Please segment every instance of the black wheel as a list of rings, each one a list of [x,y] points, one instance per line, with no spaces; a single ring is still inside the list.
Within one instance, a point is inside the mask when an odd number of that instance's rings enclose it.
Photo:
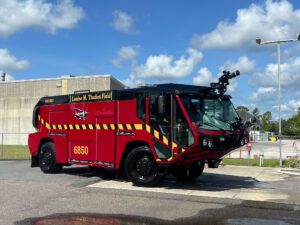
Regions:
[[[62,167],[62,165],[57,163],[56,158],[55,146],[54,143],[50,142],[46,142],[48,143],[43,144],[40,151],[39,156],[39,165],[41,170],[45,173],[57,173],[61,171]]]
[[[161,180],[161,176],[159,174],[159,169],[149,148],[150,147],[144,146],[140,146],[134,149],[129,153],[125,162],[125,167],[126,173],[128,177],[135,185],[142,186],[154,186]]]
[[[201,175],[204,169],[205,163],[206,162],[199,161],[197,162],[196,162],[186,166],[181,166],[175,167],[172,173],[176,178],[177,180],[184,181],[190,181],[195,179]]]

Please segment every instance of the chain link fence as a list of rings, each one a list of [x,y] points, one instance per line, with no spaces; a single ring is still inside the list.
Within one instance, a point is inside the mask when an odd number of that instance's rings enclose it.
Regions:
[[[28,133],[0,133],[0,160],[9,159],[29,159],[30,155],[29,150],[27,144],[28,137]]]

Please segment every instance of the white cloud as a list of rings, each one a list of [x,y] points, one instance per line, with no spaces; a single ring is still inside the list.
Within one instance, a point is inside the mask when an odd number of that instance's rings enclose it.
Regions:
[[[70,29],[74,27],[84,16],[84,12],[82,8],[74,5],[73,1],[69,0],[64,0],[60,1],[56,4],[48,2],[45,0],[1,0],[0,17],[0,37],[6,37],[14,33],[27,28],[40,28],[45,29],[51,33],[55,33],[59,29]]]
[[[117,30],[117,31],[129,34],[136,34],[137,32],[134,28],[134,22],[131,16],[129,15],[125,12],[118,10],[117,10],[113,12],[113,22],[112,24],[115,30]]]
[[[182,56],[178,59],[175,60],[173,56],[169,55],[161,54],[159,55],[149,56],[144,64],[138,65],[133,68],[131,76],[132,78],[151,79],[157,79],[164,80],[173,79],[177,79],[185,77],[191,74],[198,63],[202,60],[203,56],[201,52],[191,48],[187,50],[188,56]]]
[[[281,84],[283,88],[283,89],[294,90],[298,91],[299,90],[300,82],[300,73],[299,69],[300,67],[300,57],[295,57],[297,58],[292,59],[285,63],[281,63]],[[262,86],[277,87],[278,83],[278,65],[276,64],[268,64],[265,69],[264,71],[260,71],[254,74],[254,75],[250,81],[250,84],[257,86]]]
[[[282,104],[281,108],[283,112],[290,112],[291,114],[295,114],[298,110],[298,109],[300,106],[300,100],[297,100],[293,99],[291,100],[287,103],[286,104]],[[278,106],[274,106],[277,108],[278,108]]]
[[[29,62],[26,60],[18,60],[15,56],[11,55],[9,51],[6,49],[0,49],[0,69],[5,71],[7,70],[12,71],[23,70],[28,68],[29,66]]]
[[[194,47],[198,47],[204,49],[212,48],[227,49],[246,47],[255,45],[255,38],[258,36],[265,40],[269,40],[285,38],[293,38],[300,29],[300,10],[293,8],[292,4],[285,0],[277,1],[267,0],[264,5],[252,4],[247,8],[238,10],[236,20],[232,22],[226,20],[219,22],[216,28],[212,32],[202,35],[194,35],[190,44]]]
[[[226,61],[222,67],[220,67],[220,70],[228,70],[233,72],[234,71],[239,70],[241,74],[248,74],[252,72],[255,68],[256,64],[254,60],[250,60],[248,57],[244,56],[242,56],[235,62],[234,62],[230,60]]]
[[[273,100],[277,99],[277,89],[273,87],[259,87],[256,92],[251,94],[250,96],[250,100],[253,102],[264,102],[269,100]]]
[[[205,67],[201,68],[193,79],[193,83],[194,85],[205,86],[209,86],[211,82],[215,82],[216,78],[213,78],[213,75],[209,69]]]
[[[136,45],[134,46],[124,46],[119,49],[117,53],[117,57],[116,58],[112,60],[113,65],[118,66],[120,66],[123,62],[127,61],[131,61],[135,59],[139,54],[139,52],[140,46]]]

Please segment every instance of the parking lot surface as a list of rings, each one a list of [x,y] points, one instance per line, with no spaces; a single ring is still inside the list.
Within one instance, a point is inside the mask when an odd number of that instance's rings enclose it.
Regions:
[[[133,186],[127,180],[114,178],[114,173],[110,171],[104,171],[100,173],[94,173],[86,167],[66,167],[61,173],[52,175],[44,174],[37,168],[30,168],[30,161],[0,161],[0,225],[19,224],[136,224],[254,224],[300,224],[300,176],[292,176],[279,173],[278,169],[270,168],[239,167],[227,166],[216,169],[205,169],[205,173],[194,182],[186,183],[176,182],[172,176],[167,176],[158,188],[142,188]]]

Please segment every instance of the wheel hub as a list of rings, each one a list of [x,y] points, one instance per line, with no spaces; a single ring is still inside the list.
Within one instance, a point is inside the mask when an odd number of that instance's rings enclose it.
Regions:
[[[152,163],[148,157],[144,157],[137,161],[137,171],[140,175],[145,176],[149,175],[151,173],[152,169],[153,168]]]

